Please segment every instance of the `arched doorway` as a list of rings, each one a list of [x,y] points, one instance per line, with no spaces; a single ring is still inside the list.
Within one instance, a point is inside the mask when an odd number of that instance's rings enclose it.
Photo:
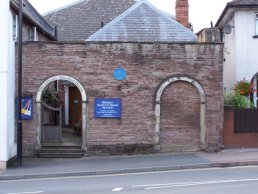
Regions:
[[[156,119],[154,135],[155,147],[155,149],[160,150],[160,143],[161,133],[160,129],[161,119],[161,98],[164,91],[170,84],[177,82],[185,82],[190,84],[196,88],[198,92],[200,101],[200,113],[199,117],[200,121],[199,120],[200,128],[200,139],[201,147],[205,147],[206,126],[205,116],[206,100],[204,91],[200,84],[194,80],[188,77],[184,76],[176,75],[178,76],[174,76],[170,77],[160,85],[158,89],[156,94],[155,105],[155,115]]]
[[[38,90],[36,97],[37,111],[38,111],[37,118],[37,149],[39,149],[41,148],[41,144],[42,120],[42,113],[41,115],[42,107],[42,95],[45,89],[51,82],[58,81],[66,81],[70,82],[77,87],[80,92],[82,100],[82,113],[81,117],[82,127],[82,143],[81,148],[86,151],[87,147],[87,128],[86,119],[87,121],[86,104],[87,100],[86,93],[82,85],[75,79],[69,76],[63,75],[58,75],[50,78],[43,82]]]

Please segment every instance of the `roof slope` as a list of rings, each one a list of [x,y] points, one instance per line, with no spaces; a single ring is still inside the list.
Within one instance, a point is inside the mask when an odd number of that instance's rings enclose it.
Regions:
[[[138,2],[108,24],[97,32],[88,38],[87,41],[126,41],[149,42],[158,42],[167,41],[171,42],[180,41],[196,41],[196,35],[191,31],[180,24],[174,19],[165,14],[156,8],[151,4],[145,0],[143,0]]]
[[[135,0],[79,0],[79,1],[64,7],[45,14],[45,18],[52,26],[57,26],[58,32],[58,40],[84,40],[88,38],[92,34],[99,30],[101,27],[101,22],[106,24],[118,16],[135,3]]]
[[[222,26],[225,21],[225,17],[228,17],[229,13],[233,11],[233,9],[240,8],[252,8],[256,7],[257,9],[258,5],[258,0],[235,0],[231,1],[227,3],[225,8],[224,9],[215,25],[216,27],[220,27],[221,24]]]

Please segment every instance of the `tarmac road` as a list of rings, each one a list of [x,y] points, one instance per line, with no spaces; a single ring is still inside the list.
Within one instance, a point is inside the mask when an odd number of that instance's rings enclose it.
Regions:
[[[125,174],[121,174],[85,176],[65,177],[48,178],[40,179],[10,180],[6,180],[0,181],[0,194],[71,194],[117,194],[180,194],[240,194],[258,194],[258,166],[247,166],[243,167],[215,168],[170,171],[152,172]]]

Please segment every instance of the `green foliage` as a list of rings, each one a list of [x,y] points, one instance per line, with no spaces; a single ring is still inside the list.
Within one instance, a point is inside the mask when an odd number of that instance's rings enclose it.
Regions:
[[[62,104],[62,100],[61,100],[59,92],[54,90],[55,89],[48,89],[50,88],[46,89],[42,95],[42,100],[47,104],[51,106],[56,107],[60,106]]]
[[[245,96],[242,95],[238,93],[232,94],[233,93],[229,94],[228,94],[224,96],[224,104],[227,105],[231,105],[238,109],[250,108],[254,108],[254,106],[252,102],[251,103],[250,99]]]

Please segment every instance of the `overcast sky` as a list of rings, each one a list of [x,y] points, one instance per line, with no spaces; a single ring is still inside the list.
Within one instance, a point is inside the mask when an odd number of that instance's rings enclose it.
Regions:
[[[189,0],[189,3],[190,21],[193,25],[195,33],[202,29],[208,27],[210,27],[210,22],[213,21],[214,25],[218,19],[223,10],[226,5],[226,3],[230,1],[231,0]],[[76,0],[29,0],[30,3],[42,14],[66,5],[78,1]],[[175,15],[175,0],[149,0],[151,3],[161,10],[165,11],[171,14]]]

